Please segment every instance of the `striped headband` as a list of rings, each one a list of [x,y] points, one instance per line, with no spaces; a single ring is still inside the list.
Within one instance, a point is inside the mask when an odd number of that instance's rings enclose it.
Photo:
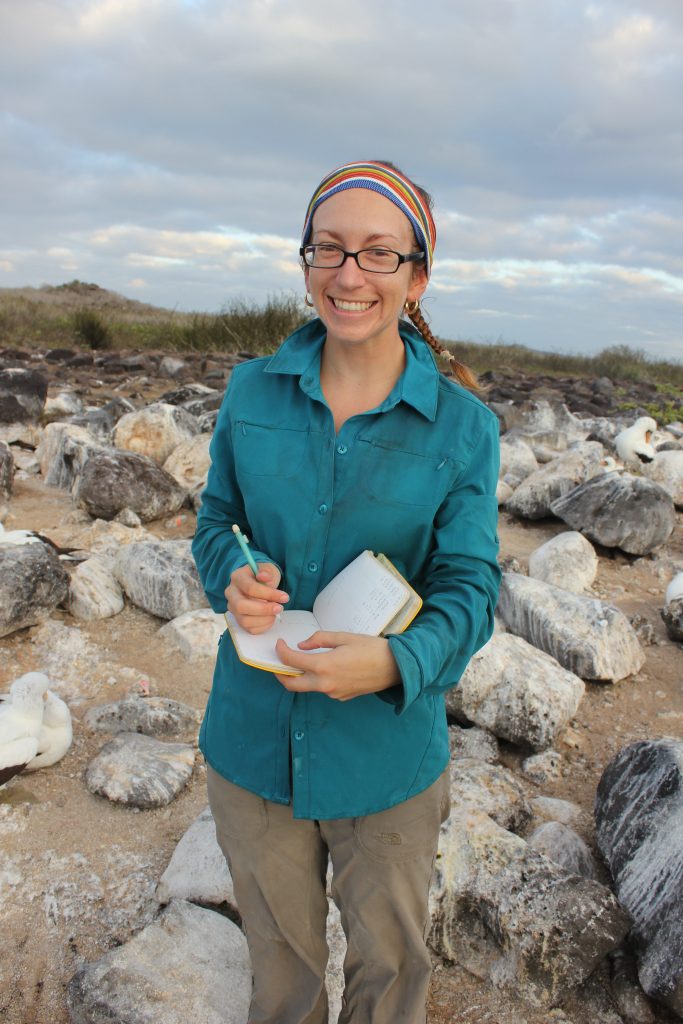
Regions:
[[[410,221],[418,244],[425,254],[427,277],[430,273],[436,239],[436,229],[430,209],[413,184],[401,173],[381,163],[375,162],[360,162],[345,165],[333,171],[324,178],[314,193],[307,210],[302,236],[302,245],[308,244],[311,235],[313,214],[325,200],[342,191],[353,188],[364,188],[374,191],[392,201]]]

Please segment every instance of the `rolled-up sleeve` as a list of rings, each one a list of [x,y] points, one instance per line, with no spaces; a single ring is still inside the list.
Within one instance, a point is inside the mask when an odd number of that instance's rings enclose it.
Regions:
[[[424,602],[422,610],[406,632],[388,638],[403,684],[377,695],[396,705],[399,715],[423,694],[444,691],[457,683],[472,655],[487,642],[493,632],[494,616],[501,576],[497,560],[498,549],[496,488],[499,466],[499,436],[497,420],[491,413],[487,417],[466,465],[441,505],[434,522],[433,545],[422,575],[425,582],[422,593]]]

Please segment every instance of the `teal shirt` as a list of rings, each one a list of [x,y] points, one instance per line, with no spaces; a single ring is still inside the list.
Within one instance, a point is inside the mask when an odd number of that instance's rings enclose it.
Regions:
[[[234,368],[211,443],[212,463],[199,512],[193,554],[211,606],[217,613],[226,611],[225,591],[233,571],[246,562],[231,530],[235,522],[249,535],[255,559],[275,562],[283,572],[282,588],[290,595],[290,608],[310,610],[317,593],[364,548],[386,554],[423,597],[423,608],[405,633],[388,638],[402,681],[391,689],[340,702],[318,693],[290,694],[271,673],[248,667],[238,660],[228,633],[220,639],[213,684],[200,733],[200,746],[208,763],[225,778],[274,802],[292,803],[295,818],[326,819],[366,815],[400,803],[430,786],[445,768],[449,755],[443,693],[457,683],[471,656],[491,635],[499,582],[496,487],[499,461],[498,419],[477,398],[439,373],[430,349],[413,327],[399,325],[406,352],[406,368],[388,397],[376,409],[347,419],[338,434],[320,387],[320,357],[326,329],[317,319],[291,334],[274,356],[249,361]]]

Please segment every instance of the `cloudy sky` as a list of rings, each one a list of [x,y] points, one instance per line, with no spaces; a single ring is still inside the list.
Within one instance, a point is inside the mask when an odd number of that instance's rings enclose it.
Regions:
[[[447,338],[518,342],[550,351],[593,352],[620,343],[653,356],[683,360],[683,2],[676,0],[401,0],[0,0],[0,287],[62,283],[76,277],[164,307],[215,312],[237,297],[260,301],[281,291],[303,292],[297,256],[301,223],[310,194],[324,173],[348,159],[391,159],[434,194],[438,237],[434,273],[424,304],[436,332]]]

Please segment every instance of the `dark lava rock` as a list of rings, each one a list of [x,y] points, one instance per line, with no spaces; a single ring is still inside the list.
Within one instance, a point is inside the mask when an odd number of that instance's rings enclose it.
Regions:
[[[91,516],[110,520],[124,509],[132,509],[144,523],[176,512],[185,500],[186,492],[171,475],[158,466],[152,459],[140,454],[112,448],[95,448],[82,446],[75,455],[78,460],[72,492],[75,501],[87,510]]]
[[[661,616],[665,624],[669,638],[675,642],[683,642],[683,598],[671,600],[666,607],[661,610]]]
[[[621,750],[606,768],[598,785],[595,810],[597,843],[614,879],[617,897],[633,918],[632,938],[637,949],[639,979],[646,993],[666,1004],[678,1015],[683,1015],[683,835],[683,739],[663,738],[658,740],[638,742]]]
[[[40,417],[47,397],[48,379],[38,371],[21,368],[0,369],[0,422],[8,423],[29,421],[36,422]]]
[[[562,519],[573,529],[578,530],[591,540],[607,547],[617,547],[630,554],[641,555],[649,554],[666,542],[675,527],[676,513],[671,495],[662,487],[648,479],[613,472],[594,477],[553,501],[550,506],[552,513]]]
[[[19,629],[35,624],[48,617],[55,607],[65,600],[68,594],[69,576],[53,549],[39,541],[19,546],[0,544],[0,637],[8,635]]]
[[[14,474],[14,462],[10,447],[6,442],[0,440],[0,500],[5,499],[9,499],[12,493]]]
[[[71,417],[69,422],[85,427],[97,439],[106,442],[110,441],[113,430],[119,419],[124,415],[135,410],[133,404],[124,398],[118,397],[111,400],[98,409],[91,409],[84,413]]]

